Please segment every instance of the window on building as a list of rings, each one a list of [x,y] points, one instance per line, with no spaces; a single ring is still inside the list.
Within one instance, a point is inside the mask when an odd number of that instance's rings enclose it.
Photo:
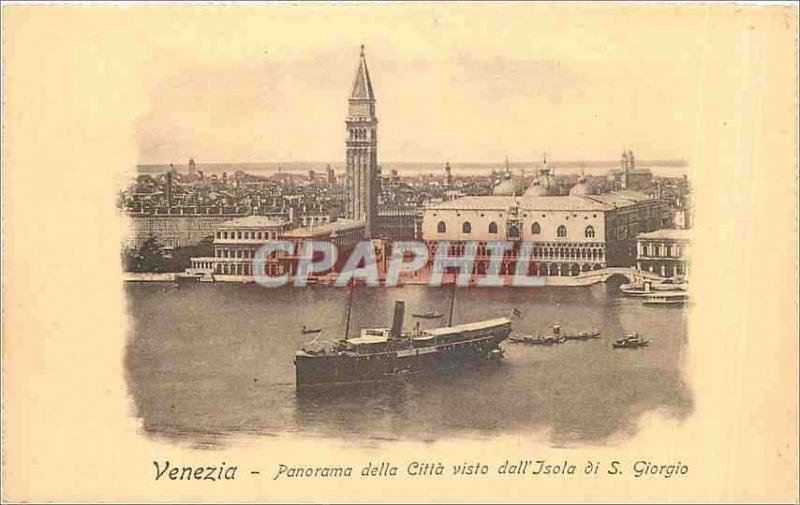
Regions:
[[[564,225],[560,225],[557,230],[557,236],[560,238],[566,238],[567,236],[567,229]]]
[[[497,234],[498,230],[498,227],[496,223],[495,222],[491,222],[489,225],[488,229],[488,233],[493,234]]]
[[[467,221],[462,224],[462,233],[468,234],[471,233],[471,223]]]
[[[227,232],[223,232],[223,238],[226,239],[228,238],[228,234]]]
[[[446,231],[446,225],[444,221],[440,221],[437,226],[437,232],[440,233],[445,233]]]
[[[594,227],[590,225],[586,227],[585,232],[585,238],[595,238],[595,232]]]
[[[531,229],[531,233],[535,235],[537,235],[541,233],[541,228],[538,222],[534,222],[532,225]]]

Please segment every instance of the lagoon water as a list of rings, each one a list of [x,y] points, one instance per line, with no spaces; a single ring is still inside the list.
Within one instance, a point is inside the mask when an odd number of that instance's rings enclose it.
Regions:
[[[132,322],[125,362],[130,393],[145,430],[154,434],[200,441],[237,434],[270,435],[295,431],[307,435],[385,439],[411,438],[425,440],[546,430],[553,444],[596,443],[633,433],[642,414],[653,410],[682,420],[692,411],[691,394],[683,374],[687,338],[684,309],[643,306],[638,299],[619,296],[616,284],[600,284],[588,287],[494,288],[457,289],[453,324],[508,315],[513,306],[522,310],[522,317],[513,323],[516,334],[546,334],[554,322],[569,332],[601,327],[602,339],[548,346],[529,346],[504,343],[505,359],[500,363],[463,370],[436,377],[409,377],[393,382],[325,390],[297,396],[294,385],[293,353],[314,335],[301,336],[300,327],[323,327],[322,339],[339,339],[345,331],[347,290],[325,286],[267,289],[254,284],[191,284],[178,287],[159,283],[129,283],[125,285]],[[357,288],[354,294],[351,328],[389,325],[395,299],[406,301],[406,329],[416,324],[411,313],[431,310],[448,311],[450,287],[405,286],[400,288]],[[649,347],[633,350],[612,350],[611,341],[635,330],[653,339]],[[441,321],[420,320],[423,328],[445,323]]]

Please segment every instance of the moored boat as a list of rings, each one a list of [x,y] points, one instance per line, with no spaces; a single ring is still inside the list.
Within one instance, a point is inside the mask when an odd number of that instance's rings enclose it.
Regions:
[[[601,332],[599,329],[592,329],[594,330],[582,331],[576,334],[564,335],[564,338],[568,340],[582,340],[595,339],[600,338]]]
[[[442,312],[434,311],[427,311],[429,312],[419,313],[415,313],[411,315],[415,318],[435,319],[440,318],[444,315]]]
[[[678,306],[682,306],[689,302],[688,292],[682,291],[663,291],[665,292],[651,293],[646,296],[642,303],[645,305],[655,305]]]
[[[638,283],[622,284],[619,289],[622,293],[627,296],[637,297],[648,296],[656,292],[682,292],[687,290],[687,282],[682,278],[666,278],[659,280],[648,280]]]
[[[624,338],[618,339],[612,344],[613,348],[617,349],[624,348],[638,348],[643,347],[649,345],[649,340],[640,336],[636,333],[632,335],[628,335]]]

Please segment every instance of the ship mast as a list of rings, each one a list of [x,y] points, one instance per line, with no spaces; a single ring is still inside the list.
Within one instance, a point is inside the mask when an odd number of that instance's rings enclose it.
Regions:
[[[449,310],[448,327],[452,326],[453,314],[454,305],[455,293],[456,286],[455,279],[454,280],[451,295],[451,301]]]
[[[348,305],[346,323],[346,327],[345,340],[349,339],[349,333],[351,316],[353,293],[354,286],[351,283],[349,292]]]

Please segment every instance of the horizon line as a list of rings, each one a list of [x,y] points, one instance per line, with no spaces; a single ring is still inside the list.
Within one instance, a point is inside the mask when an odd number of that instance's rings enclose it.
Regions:
[[[289,165],[296,164],[345,165],[346,161],[295,160],[294,160],[283,160],[279,161],[195,161],[196,165],[240,165],[273,164],[277,165],[284,164]],[[460,164],[487,165],[495,164],[501,168],[505,166],[506,161],[458,161],[446,160],[442,161],[420,160],[406,161],[390,160],[377,163],[379,166],[383,164],[416,164],[439,165],[443,167],[447,162],[452,166]],[[548,165],[555,166],[562,164],[574,164],[579,166],[583,164],[601,163],[606,164],[619,162],[619,160],[599,159],[578,159],[568,160],[548,161]],[[637,164],[655,164],[668,163],[678,167],[689,165],[689,160],[681,158],[656,158],[654,159],[637,159]],[[137,163],[135,167],[156,167],[173,165],[178,166],[188,166],[188,161],[179,163],[171,162],[157,162]],[[508,160],[510,166],[523,164],[530,165],[540,165],[543,160],[528,160],[516,161]]]

